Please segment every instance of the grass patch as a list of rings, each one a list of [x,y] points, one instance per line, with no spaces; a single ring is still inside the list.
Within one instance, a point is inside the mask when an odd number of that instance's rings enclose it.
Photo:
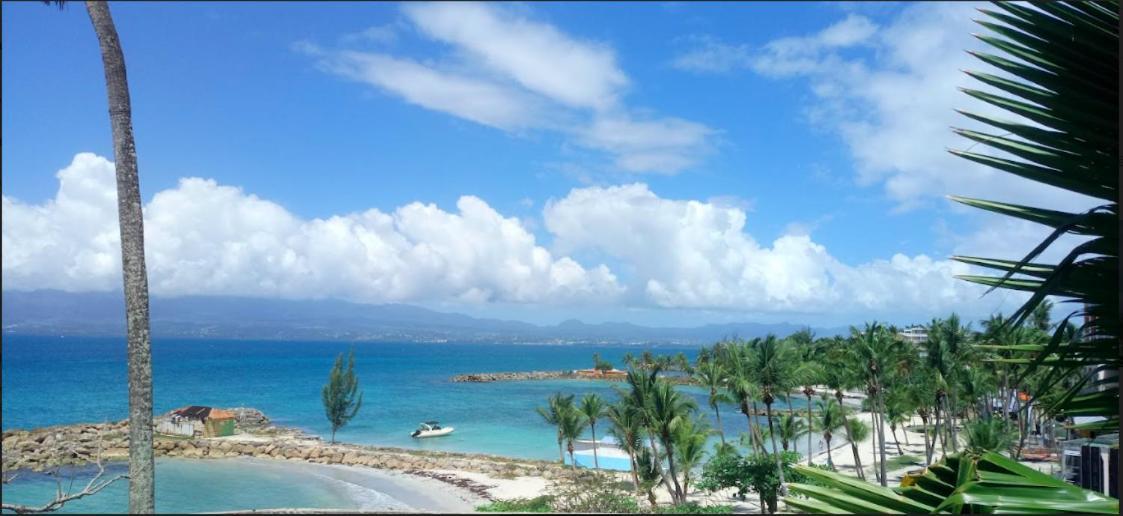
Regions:
[[[657,509],[656,513],[683,514],[731,514],[733,511],[733,507],[729,505],[721,505],[703,506],[693,502],[689,502],[684,504],[669,506],[661,506]]]
[[[545,513],[552,512],[551,504],[553,497],[546,495],[533,498],[518,498],[503,500],[499,500],[475,507],[477,512],[510,512],[533,513]]]
[[[892,471],[911,466],[923,464],[923,460],[917,456],[906,454],[901,456],[897,456],[886,460],[886,471]]]

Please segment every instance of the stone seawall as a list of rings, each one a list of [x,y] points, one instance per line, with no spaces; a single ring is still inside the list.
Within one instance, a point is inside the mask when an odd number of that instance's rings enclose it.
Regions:
[[[577,377],[574,371],[528,371],[526,372],[506,372],[465,374],[452,377],[451,381],[459,383],[484,383],[500,381],[538,380],[549,379],[572,379]]]
[[[567,470],[556,463],[514,459],[490,455],[421,451],[396,448],[324,443],[317,437],[272,427],[268,433],[246,433],[217,438],[178,438],[157,436],[154,443],[155,456],[201,459],[235,457],[241,456],[361,466],[418,474],[430,470],[457,470],[505,477],[532,476],[551,478],[566,476]],[[32,430],[11,430],[3,432],[3,469],[5,473],[20,469],[42,470],[64,465],[93,462],[100,452],[103,461],[127,460],[128,450],[127,423],[123,421],[114,423],[65,425]]]

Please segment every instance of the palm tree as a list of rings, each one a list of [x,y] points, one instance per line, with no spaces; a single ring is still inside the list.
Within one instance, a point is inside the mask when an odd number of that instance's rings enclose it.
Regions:
[[[726,443],[721,421],[719,403],[732,401],[725,391],[726,376],[725,372],[719,363],[713,360],[703,360],[695,367],[693,376],[696,383],[708,391],[708,403],[715,414],[716,425],[722,444]]]
[[[897,393],[891,392],[886,403],[886,417],[888,421],[897,451],[899,456],[903,456],[903,451],[900,445],[900,440],[896,433],[897,425],[902,425],[907,422],[908,418],[907,414],[911,412],[910,408],[906,406],[902,395],[894,395]],[[906,445],[907,443],[907,430],[902,431],[906,436]]]
[[[660,483],[665,481],[660,465],[660,460],[652,451],[645,447],[641,447],[636,457],[638,475],[640,490],[646,494],[650,503],[653,508],[657,507],[657,500],[652,488]]]
[[[558,425],[559,431],[566,443],[566,448],[569,454],[572,469],[576,469],[577,466],[574,455],[574,442],[579,439],[585,423],[584,417],[578,409],[571,405],[567,405],[562,411]]]
[[[863,442],[868,437],[871,430],[869,426],[859,419],[851,418],[845,424],[848,435],[856,442]],[[855,455],[855,467],[860,468],[860,463],[857,459],[857,455]]]
[[[573,406],[574,395],[563,396],[560,392],[550,395],[547,408],[536,407],[536,411],[548,424],[555,425],[557,429],[557,441],[561,463],[564,464],[565,458],[563,447],[564,438],[562,427],[563,414],[571,410]]]
[[[822,369],[812,356],[813,350],[810,343],[802,347],[805,350],[798,371],[798,375],[802,384],[802,392],[806,398],[807,403],[805,425],[808,430],[807,434],[808,440],[808,451],[807,458],[809,466],[813,464],[812,441],[813,432],[809,430],[813,427],[812,406],[812,396],[816,393],[814,386],[822,381],[823,375]]]
[[[682,485],[684,498],[689,492],[691,473],[702,461],[705,456],[705,444],[711,432],[709,427],[704,420],[700,419],[685,419],[673,430],[673,438],[675,445],[676,460],[683,473],[683,481]]]
[[[951,409],[946,410],[948,438],[951,442],[953,453],[958,447],[956,433],[957,392],[961,377],[967,362],[967,354],[969,350],[970,331],[969,326],[962,326],[957,315],[953,313],[948,319],[933,321],[929,328],[929,336],[926,342],[928,353],[927,357],[928,365],[937,371],[943,378],[948,388],[941,399]]]
[[[761,387],[763,401],[765,405],[772,451],[775,457],[780,485],[780,495],[786,495],[784,470],[779,450],[776,444],[776,433],[774,429],[772,407],[775,400],[775,393],[784,393],[789,392],[795,371],[795,362],[789,348],[780,346],[778,341],[774,336],[770,335],[763,339],[756,340],[756,351],[754,355],[753,367]]]
[[[891,372],[897,369],[904,354],[903,343],[894,337],[893,333],[877,322],[866,324],[862,331],[852,328],[852,335],[849,341],[850,368],[864,380],[871,406],[874,432],[877,439],[879,459],[879,481],[883,487],[887,484],[885,465],[885,443],[882,416],[885,412],[883,387]]]
[[[849,358],[849,352],[846,341],[840,338],[835,338],[826,352],[829,361],[840,365],[823,369],[823,379],[825,383],[834,393],[835,401],[840,409],[839,413],[847,441],[850,445],[855,461],[855,467],[859,479],[865,479],[864,469],[862,465],[858,447],[859,440],[855,440],[850,434],[850,425],[843,401],[843,390],[857,386],[859,383],[857,374],[845,365]]]
[[[662,379],[658,379],[655,383],[651,393],[650,402],[650,421],[652,428],[666,451],[669,477],[674,487],[673,499],[676,504],[685,502],[685,496],[677,477],[675,446],[673,433],[677,427],[687,421],[695,406],[694,401],[676,391],[670,383]]]
[[[606,405],[604,401],[597,395],[593,393],[589,393],[584,396],[580,405],[580,411],[584,416],[590,427],[593,442],[594,464],[594,469],[599,469],[599,461],[597,448],[596,425],[597,419],[604,416]]]
[[[759,385],[752,370],[752,349],[743,343],[732,342],[722,347],[721,357],[723,368],[727,375],[726,382],[727,388],[737,402],[742,413],[746,416],[748,423],[749,435],[754,451],[759,453],[763,451],[763,441],[757,428],[755,419],[756,409],[750,409],[750,403],[755,404],[755,400],[760,394]]]
[[[661,368],[654,363],[650,368],[633,368],[628,371],[626,379],[629,389],[625,390],[617,389],[622,401],[634,409],[646,430],[651,452],[653,457],[659,457],[660,453],[656,443],[656,438],[659,434],[652,411],[652,401],[656,385],[659,381],[658,376]],[[654,465],[659,471],[661,480],[673,499],[676,495],[674,487],[668,479],[668,475],[664,475],[662,471],[662,463],[657,460]],[[644,351],[645,359],[650,356],[650,352]]]
[[[780,414],[778,422],[776,426],[776,432],[779,436],[782,449],[787,452],[791,444],[794,444],[796,440],[806,434],[811,434],[804,420],[790,414]],[[808,452],[810,455],[810,447]]]
[[[132,130],[131,103],[124,56],[116,29],[107,2],[87,1],[86,8],[99,43],[103,65],[114,149],[119,225],[126,315],[129,413],[129,512],[134,513],[154,513],[153,403],[148,283],[145,262],[143,218],[135,143]],[[64,2],[57,1],[61,10]]]
[[[819,413],[814,425],[815,429],[822,432],[823,437],[826,444],[828,456],[828,466],[834,469],[833,458],[831,448],[831,443],[834,431],[844,426],[844,419],[843,408],[835,400],[828,397],[824,394],[823,398],[818,403]],[[860,469],[860,463],[856,462],[856,468]]]
[[[637,467],[636,456],[640,449],[644,448],[642,442],[642,416],[634,407],[622,401],[607,408],[606,415],[612,424],[608,432],[615,438],[620,448],[629,455],[633,484],[636,490],[640,491],[640,481],[637,475]]]

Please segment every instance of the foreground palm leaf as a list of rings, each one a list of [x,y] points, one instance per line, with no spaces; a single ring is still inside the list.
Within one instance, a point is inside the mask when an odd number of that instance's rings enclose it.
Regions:
[[[791,491],[800,497],[785,498],[787,505],[802,511],[817,513],[844,512],[917,513],[947,512],[958,513],[1039,513],[1074,512],[1104,514],[1119,514],[1118,500],[1077,487],[1025,466],[997,453],[988,452],[977,456],[971,455],[950,456],[931,467],[909,487],[887,489],[838,473],[802,466],[795,467],[797,471],[816,481],[817,485],[789,484]]]
[[[1017,77],[1013,80],[970,71],[968,75],[1004,93],[1000,95],[965,89],[965,93],[1037,124],[1032,125],[966,112],[962,114],[999,130],[1001,135],[958,129],[957,134],[1003,153],[1002,157],[952,150],[956,155],[1036,181],[1106,201],[1101,205],[1080,214],[992,201],[952,197],[963,204],[1052,227],[1053,233],[1019,262],[960,256],[955,260],[1002,272],[1001,276],[965,275],[960,278],[989,286],[1031,292],[1031,297],[1010,319],[1008,324],[1019,325],[1046,296],[1058,296],[1081,306],[1068,317],[1085,317],[1081,340],[1062,339],[1063,323],[1047,346],[1013,349],[1016,363],[1026,364],[1025,376],[1042,366],[1084,371],[1090,377],[1099,365],[1119,368],[1118,233],[1118,67],[1118,1],[1039,4],[1036,8],[1010,3],[996,3],[997,10],[982,10],[991,20],[978,22],[996,35],[978,37],[1007,56],[975,53],[977,58]],[[1118,428],[1118,390],[1106,385],[1087,385],[1106,389],[1079,397],[1067,396],[1048,409],[1067,415],[1102,415],[1106,420],[1088,428],[1104,430]],[[1074,247],[1057,265],[1032,262],[1066,233],[1089,239]],[[1055,382],[1066,375],[1058,374],[1046,377]],[[1051,385],[1038,385],[1037,391],[1046,391]]]

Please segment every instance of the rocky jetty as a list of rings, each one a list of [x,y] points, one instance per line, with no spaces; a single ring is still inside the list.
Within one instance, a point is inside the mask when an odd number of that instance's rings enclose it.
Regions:
[[[452,377],[451,381],[458,383],[484,383],[500,381],[540,380],[547,379],[572,379],[578,377],[574,371],[526,371],[524,372],[506,372],[484,373],[476,373],[459,375]]]
[[[228,409],[240,413],[239,432],[231,436],[211,438],[188,438],[157,435],[154,442],[155,456],[199,459],[237,457],[241,456],[312,462],[322,464],[340,464],[400,471],[455,483],[463,480],[444,479],[432,470],[456,470],[504,477],[533,476],[549,478],[564,478],[570,472],[558,464],[545,461],[520,460],[490,455],[425,451],[338,443],[330,444],[296,430],[269,425],[267,417],[253,409]],[[112,423],[64,425],[31,430],[11,430],[3,432],[3,470],[5,474],[14,470],[25,469],[40,471],[61,466],[93,462],[100,455],[104,462],[128,459],[128,434],[126,421]],[[475,492],[484,490],[482,486],[463,486]]]

